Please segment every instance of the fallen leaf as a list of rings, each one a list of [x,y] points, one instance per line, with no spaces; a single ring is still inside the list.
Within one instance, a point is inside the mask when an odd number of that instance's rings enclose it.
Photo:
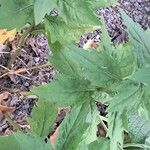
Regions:
[[[9,94],[11,93],[8,92],[2,92],[4,93],[0,94],[0,105],[1,103],[4,99],[7,99]]]
[[[0,44],[2,44],[7,40],[12,41],[15,37],[16,33],[16,29],[15,29],[8,31],[5,29],[0,29]]]
[[[6,106],[4,102],[2,101],[5,99],[7,99],[10,93],[8,92],[2,92],[4,93],[0,94],[0,112],[2,113],[9,112],[15,109],[12,107],[10,107]]]

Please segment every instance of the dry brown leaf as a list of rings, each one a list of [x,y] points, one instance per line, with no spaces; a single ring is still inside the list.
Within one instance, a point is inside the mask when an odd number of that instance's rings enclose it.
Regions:
[[[5,105],[0,105],[0,110],[2,113],[9,112],[13,111],[15,109],[13,107],[3,106]]]
[[[15,29],[8,31],[5,29],[0,29],[0,44],[2,44],[7,40],[12,41],[15,37],[16,33],[16,29]]]
[[[0,94],[0,104],[1,104],[3,100],[8,98],[8,95],[11,93],[7,92],[2,92],[4,93]]]
[[[12,107],[5,106],[4,102],[2,101],[5,99],[7,99],[10,93],[8,92],[2,92],[4,93],[0,94],[0,112],[2,113],[9,112],[14,110],[14,108]]]

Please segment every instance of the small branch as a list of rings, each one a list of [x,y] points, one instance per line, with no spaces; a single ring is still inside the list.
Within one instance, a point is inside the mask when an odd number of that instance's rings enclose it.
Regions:
[[[19,74],[25,72],[32,70],[40,69],[41,68],[51,66],[51,64],[42,64],[44,65],[35,66],[28,68],[22,68],[15,71],[14,70],[15,74]]]
[[[51,66],[51,64],[42,64],[44,65],[35,66],[28,68],[21,68],[15,71],[11,70],[7,69],[9,68],[3,67],[9,72],[7,72],[0,76],[0,79],[8,75],[13,75],[14,74],[25,78],[30,80],[31,79],[20,74],[21,73],[26,72],[32,70],[39,69],[45,67]],[[2,66],[1,65],[1,67],[2,67]]]

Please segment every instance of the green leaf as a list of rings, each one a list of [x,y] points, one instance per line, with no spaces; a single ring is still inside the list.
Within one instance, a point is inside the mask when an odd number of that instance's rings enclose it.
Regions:
[[[33,21],[33,6],[34,0],[5,0],[1,0],[0,3],[0,28],[5,28],[10,29],[15,28],[19,29],[21,28],[28,23],[34,22]]]
[[[115,65],[111,57],[104,52],[88,51],[72,47],[71,47],[68,49],[62,50],[64,56],[65,54],[66,58],[64,62],[68,64],[68,66],[71,66],[69,71],[66,66],[66,70],[67,68],[66,72],[68,72],[71,76],[70,71],[71,70],[72,70],[72,74],[78,74],[82,76],[92,82],[93,85],[103,87],[107,86],[107,84],[109,85],[116,81],[120,81],[120,77],[117,76],[113,65]],[[63,65],[63,63],[60,64]]]
[[[126,13],[121,10],[122,16],[122,17],[124,20],[125,25],[127,26],[127,30],[131,40],[133,42],[134,46],[134,50],[135,56],[137,60],[137,63],[138,67],[146,67],[149,63],[150,65],[150,46],[149,42],[150,36],[150,30],[145,31],[136,23],[127,15],[126,14]]]
[[[81,102],[80,98],[84,101],[85,97],[89,96],[89,92],[95,91],[97,87],[103,87],[99,89],[103,91],[105,91],[107,87],[109,88],[115,83],[121,82],[122,78],[128,75],[132,72],[132,65],[134,64],[128,64],[133,61],[132,60],[125,63],[125,60],[129,59],[126,54],[129,51],[127,50],[124,57],[123,53],[124,54],[122,47],[121,48],[121,53],[118,49],[119,56],[115,56],[118,54],[112,56],[104,51],[99,52],[93,51],[85,51],[85,50],[74,47],[69,46],[68,48],[52,49],[53,55],[50,59],[51,62],[54,66],[62,75],[58,76],[56,81],[32,90],[34,93],[47,100],[47,99],[51,101],[61,105],[62,104],[66,105],[75,103],[76,102]]]
[[[143,90],[144,92],[142,98],[142,107],[147,118],[150,120],[150,110],[149,112],[150,108],[150,86],[146,86],[142,88],[144,89]]]
[[[82,105],[78,107],[74,107],[71,112],[65,119],[61,125],[61,127],[59,129],[59,138],[56,143],[56,149],[61,150],[76,150],[78,146],[79,143],[83,140],[82,137],[84,133],[89,125],[86,121],[87,115],[89,111],[89,103],[88,101]]]
[[[100,24],[99,20],[94,13],[91,8],[91,4],[89,0],[75,0],[77,1],[71,0],[64,0],[62,1],[58,1],[57,5],[59,9],[60,13],[60,15],[67,24],[70,22],[74,22],[74,24],[83,25],[81,24],[90,25],[98,25]]]
[[[101,42],[100,46],[105,50],[110,52],[111,54],[113,49],[114,50],[115,47],[114,47],[108,32],[106,23],[105,22],[104,17],[102,17],[102,23],[101,32],[102,30]]]
[[[120,70],[120,76],[123,78],[125,78],[129,76],[134,72],[135,68],[135,60],[133,52],[133,47],[131,43],[127,43],[125,44],[119,45],[113,50],[112,48],[112,56],[115,62],[116,60],[117,62],[118,67]]]
[[[131,112],[128,116],[128,130],[131,138],[131,142],[133,142],[144,143],[145,139],[150,136],[150,124],[149,119],[147,119],[144,113],[145,110],[141,111],[142,112],[138,112],[137,110],[135,111],[131,114]]]
[[[14,133],[8,136],[0,137],[0,141],[1,149],[6,150],[28,150],[26,149],[31,150],[50,150],[52,149],[50,143],[44,143],[46,142],[42,139],[40,137],[28,134],[24,134],[19,132],[15,133]]]
[[[101,27],[96,26],[83,24],[79,25],[71,22],[66,23],[60,16],[54,17],[56,16],[47,16],[45,19],[45,28],[46,32],[50,32],[50,37],[47,37],[51,39],[51,43],[53,43],[57,41],[57,40],[63,44],[65,45],[69,43],[73,43],[73,42],[75,43],[81,36],[82,35],[85,33],[90,32]]]
[[[128,80],[126,80],[122,82],[119,86],[113,88],[116,88],[113,90],[115,94],[113,98],[109,103],[110,104],[108,108],[108,112],[109,111],[115,112],[116,111],[121,113],[122,112],[125,110],[128,111],[132,111],[133,108],[137,109],[139,105],[142,104],[141,99],[142,101],[143,92],[140,85]]]
[[[87,130],[86,131],[84,137],[85,135],[85,141],[87,145],[92,142],[98,139],[97,134],[96,136],[97,131],[97,127],[100,122],[100,120],[99,111],[98,111],[96,106],[95,103],[96,102],[94,102],[90,104],[91,108],[91,110],[88,115],[87,118],[87,122],[89,122],[89,126]]]
[[[134,68],[134,63],[131,63],[134,61],[132,53],[132,51],[130,48],[130,46],[121,46],[114,50],[117,50],[112,54],[104,50],[99,51],[101,52],[93,51],[87,51],[79,49],[74,49],[72,48],[69,52],[71,56],[72,54],[72,59],[75,59],[81,68],[83,68],[82,71],[86,79],[89,79],[87,80],[91,81],[92,85],[103,87],[110,87],[112,84],[120,82],[122,79],[123,78],[131,74]],[[118,55],[117,53],[118,51]]]
[[[94,11],[95,10],[106,7],[111,6],[112,6],[112,5],[117,3],[117,0],[93,0],[91,1],[92,3]]]
[[[76,104],[82,104],[90,95],[90,85],[89,81],[83,79],[83,80],[79,78],[75,78],[68,76],[64,76],[60,75],[57,80],[42,86],[32,89],[32,92],[39,96],[42,99],[44,99],[57,104],[59,106],[66,106]]]
[[[110,146],[108,145],[110,145],[110,141],[108,139],[104,138],[100,138],[99,140],[94,141],[88,145],[88,150],[110,150]]]
[[[32,117],[28,119],[31,126],[31,133],[37,134],[37,135],[41,137],[45,137],[50,133],[52,132],[53,128],[54,122],[57,116],[57,110],[56,106],[48,101],[42,100],[39,99],[38,102],[38,106],[33,108],[32,113]]]
[[[100,46],[101,44],[100,50],[102,49],[110,54],[114,60],[113,60],[114,62],[117,61],[118,67],[116,68],[120,68],[120,71],[121,75],[123,78],[128,76],[131,75],[134,70],[136,65],[133,50],[134,52],[133,46],[134,45],[130,42],[122,44],[121,44],[114,46],[113,43],[112,43],[109,35],[107,29],[104,19],[103,18],[102,33],[101,43]],[[117,72],[117,69],[116,70]]]
[[[81,142],[80,143],[78,146],[77,150],[88,150],[88,146],[84,140]]]
[[[89,0],[80,0],[72,1],[74,0],[67,1],[69,0],[64,0],[62,1],[57,1],[57,5],[56,7],[58,8],[59,16],[47,16],[45,20],[45,23],[46,33],[50,33],[48,38],[49,38],[51,42],[49,43],[53,43],[57,41],[57,40],[62,44],[64,45],[69,43],[69,44],[79,40],[80,36],[86,32],[90,32],[96,29],[100,28],[100,22],[98,18],[93,12],[91,9],[91,4]]]
[[[51,9],[56,7],[56,0],[43,0],[45,1],[41,0],[35,0],[34,9],[35,23],[36,25],[40,23],[43,19],[45,15],[50,13],[50,10],[53,10]]]
[[[77,104],[81,104],[90,96],[92,91],[94,90],[96,90],[91,87],[90,83],[87,79],[86,80],[82,74],[82,69],[79,65],[77,61],[72,58],[74,57],[70,55],[71,50],[67,49],[58,49],[60,50],[55,49],[54,51],[53,49],[53,55],[50,61],[51,61],[54,66],[61,74],[57,76],[57,79],[51,83],[49,83],[33,89],[32,92],[39,96],[41,99],[45,99],[57,104],[57,105],[62,106]]]
[[[113,113],[109,112],[108,117],[108,131],[107,135],[109,136],[110,140],[110,150],[116,150],[118,149],[118,145],[119,143],[121,147],[123,146],[123,142],[124,138],[123,134],[126,126],[125,125],[126,121],[127,121],[125,113],[121,113],[123,114],[114,111]]]
[[[145,141],[145,146],[144,150],[149,150],[150,148],[150,137],[148,137]]]
[[[147,85],[150,85],[150,67],[145,67],[147,68],[143,68],[134,73],[131,77],[133,79],[139,82],[141,82]]]
[[[77,54],[75,53],[80,53],[78,54],[76,55],[81,55],[79,54],[84,50],[80,49],[76,48],[77,47],[70,45],[72,46],[64,47],[66,48],[62,47],[63,48],[58,47],[58,49],[55,48],[53,49],[52,50],[53,55],[50,59],[50,61],[59,72],[63,74],[67,75],[71,77],[82,77],[82,72],[83,68],[82,67],[76,58],[73,57]]]

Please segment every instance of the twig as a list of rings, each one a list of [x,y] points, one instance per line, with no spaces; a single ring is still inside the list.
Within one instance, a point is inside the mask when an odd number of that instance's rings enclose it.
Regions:
[[[21,68],[15,71],[9,69],[1,65],[0,66],[8,71],[9,72],[7,72],[4,74],[0,76],[0,79],[8,75],[13,75],[13,74],[26,78],[30,80],[31,79],[20,74],[21,73],[26,72],[32,70],[39,69],[44,67],[51,66],[51,64],[42,64],[44,65],[35,66],[28,68]]]
[[[15,71],[15,73],[19,74],[20,73],[26,72],[32,70],[39,69],[45,67],[51,66],[51,64],[42,64],[44,65],[35,66],[28,68],[22,68]]]

